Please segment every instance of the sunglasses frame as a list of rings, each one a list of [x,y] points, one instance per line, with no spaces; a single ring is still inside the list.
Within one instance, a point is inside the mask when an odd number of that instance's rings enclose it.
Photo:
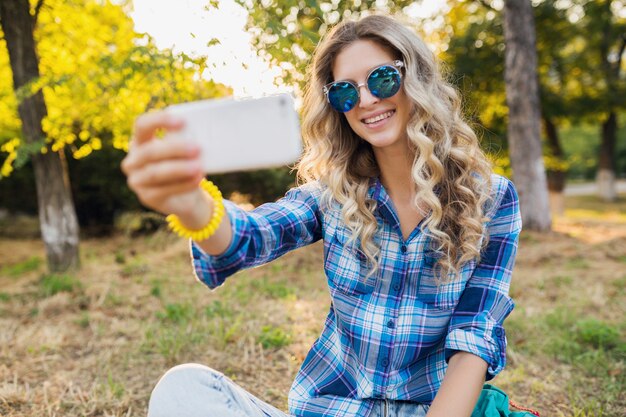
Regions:
[[[401,84],[402,82],[403,75],[401,70],[404,66],[404,62],[400,60],[394,60],[393,62],[387,63],[382,64],[370,70],[367,75],[364,83],[358,84],[350,80],[339,80],[331,82],[323,86],[323,92],[326,98],[326,100],[331,106],[332,110],[338,111],[344,113],[353,109],[354,109],[360,100],[360,88],[365,86],[371,94],[380,99],[369,90],[368,81],[370,76],[374,72],[380,69],[380,68],[389,66],[395,68],[398,72],[400,79]],[[334,84],[344,82],[352,85],[356,89],[357,93],[358,99],[354,106],[349,110],[345,111],[341,111],[334,108],[330,102],[329,93],[331,88]],[[386,97],[384,98],[394,97],[393,96]],[[394,95],[398,93],[396,92]]]

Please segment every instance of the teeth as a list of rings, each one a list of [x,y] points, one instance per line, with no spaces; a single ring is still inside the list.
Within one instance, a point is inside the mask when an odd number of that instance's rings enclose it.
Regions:
[[[374,117],[366,119],[364,119],[364,123],[369,124],[374,123],[387,118],[391,116],[394,112],[395,111],[391,111],[384,113]]]

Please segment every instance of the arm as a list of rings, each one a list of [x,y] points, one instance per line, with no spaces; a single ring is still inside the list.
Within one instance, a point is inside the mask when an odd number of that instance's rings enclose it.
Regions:
[[[289,190],[284,197],[273,203],[265,203],[248,213],[231,202],[225,200],[225,206],[230,228],[230,244],[218,255],[208,254],[198,242],[192,242],[192,254],[196,277],[212,289],[222,284],[227,277],[242,269],[258,266],[274,260],[289,251],[314,242],[321,238],[322,232],[318,203],[320,190],[316,182]]]
[[[176,131],[183,127],[183,121],[172,117],[162,112],[153,112],[137,117],[134,128],[134,135],[128,154],[122,163],[122,169],[128,178],[128,185],[137,195],[142,204],[164,214],[176,214],[187,228],[196,230],[206,226],[213,214],[213,200],[199,186],[203,174],[200,162],[200,150],[197,145],[180,139],[155,140],[155,134],[160,129]],[[207,253],[216,254],[224,252],[232,238],[229,219],[225,218],[214,235],[200,244]]]
[[[318,202],[319,187],[315,184],[291,190],[284,198],[275,203],[268,203],[248,213],[225,199],[224,203],[227,214],[213,236],[201,242],[192,242],[192,254],[196,273],[199,279],[212,288],[221,284],[225,278],[241,269],[266,263],[293,249],[313,242],[321,238]],[[183,121],[161,112],[153,112],[139,117],[134,125],[134,136],[127,156],[122,163],[122,169],[128,178],[128,184],[144,205],[161,213],[177,215],[184,226],[193,230],[203,228],[212,217],[214,206],[212,198],[198,186],[203,176],[200,161],[200,150],[197,145],[179,139],[155,140],[155,133],[160,129],[175,131],[183,127]]]
[[[442,385],[433,402],[432,409],[428,416],[466,417],[471,415],[485,379],[490,380],[504,368],[506,361],[506,340],[503,325],[505,319],[512,310],[514,305],[508,294],[512,272],[517,251],[518,240],[521,229],[521,219],[517,194],[511,181],[501,178],[496,183],[496,190],[493,209],[487,212],[491,219],[487,225],[489,241],[469,280],[450,321],[448,332],[445,343],[448,366]]]
[[[441,386],[427,414],[427,417],[469,417],[473,410],[485,381],[485,376],[487,369],[487,363],[482,359],[470,353],[464,352],[458,352],[451,357],[449,361],[448,368]]]
[[[211,197],[206,193],[201,190],[198,190],[196,203],[188,205],[184,212],[178,215],[182,223],[188,228],[194,230],[200,229],[209,223],[213,215],[214,203]],[[231,243],[233,238],[232,227],[229,216],[225,214],[218,228],[210,238],[200,242],[196,242],[199,247],[206,253],[212,255],[219,255],[224,253]]]

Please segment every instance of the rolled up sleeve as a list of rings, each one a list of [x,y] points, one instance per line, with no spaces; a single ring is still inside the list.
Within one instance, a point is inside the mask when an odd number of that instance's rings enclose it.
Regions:
[[[247,212],[228,200],[224,202],[226,211],[231,223],[232,233],[232,240],[223,254],[215,256],[208,254],[198,245],[191,240],[191,256],[196,277],[210,288],[215,288],[221,285],[227,278],[240,270],[264,264],[277,258],[289,251],[314,242],[321,238],[321,224],[319,214],[319,188],[314,184],[309,184],[304,186],[292,189],[281,199],[273,203],[267,203]]]
[[[516,255],[521,227],[518,197],[514,186],[508,179],[502,178],[501,182],[496,184],[497,192],[493,207],[497,207],[487,226],[489,240],[452,316],[445,344],[447,360],[458,351],[465,351],[480,357],[488,363],[486,379],[489,380],[496,376],[506,365],[506,339],[503,323],[515,306],[508,293]]]

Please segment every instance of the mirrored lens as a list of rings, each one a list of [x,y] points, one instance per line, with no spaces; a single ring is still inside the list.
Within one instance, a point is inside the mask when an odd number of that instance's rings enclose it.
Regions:
[[[375,96],[382,99],[391,97],[399,91],[401,84],[401,77],[399,72],[394,66],[382,66],[373,71],[368,78],[367,82],[369,91]]]
[[[341,112],[346,112],[354,108],[358,101],[359,97],[357,89],[351,84],[347,82],[336,82],[329,87],[328,94],[328,99],[333,108]]]

